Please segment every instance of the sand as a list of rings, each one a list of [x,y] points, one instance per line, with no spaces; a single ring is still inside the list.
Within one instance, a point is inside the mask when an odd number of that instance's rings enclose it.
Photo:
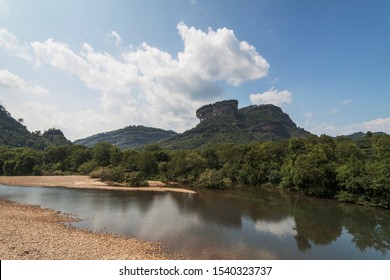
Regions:
[[[35,206],[20,204],[0,199],[0,259],[33,260],[37,259],[42,260],[120,260],[129,259],[133,260],[142,259],[176,259],[176,257],[167,255],[160,244],[143,241],[133,238],[93,232],[81,229],[76,229],[68,223],[77,220],[77,218],[56,211]],[[167,188],[164,183],[157,181],[150,181],[148,187],[133,187],[113,186],[87,176],[0,176],[0,184],[16,186],[62,187],[73,188],[85,188],[136,191],[168,191],[194,193],[193,191],[179,188]]]
[[[191,190],[180,188],[167,187],[163,182],[157,181],[148,181],[149,186],[145,187],[133,187],[117,186],[110,184],[102,182],[100,180],[91,178],[88,176],[75,175],[71,176],[0,176],[0,184],[15,186],[30,186],[53,187],[82,188],[102,189],[113,190],[142,191],[160,191],[164,192],[168,191],[172,192],[193,193],[197,193]]]

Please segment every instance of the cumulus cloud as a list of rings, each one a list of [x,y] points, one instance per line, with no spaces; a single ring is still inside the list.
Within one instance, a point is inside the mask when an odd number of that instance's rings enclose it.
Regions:
[[[11,53],[16,56],[24,59],[29,61],[33,60],[30,54],[28,46],[26,46],[20,43],[17,38],[13,33],[8,31],[7,29],[1,28],[0,29],[0,46],[6,49]]]
[[[219,29],[215,31],[210,28],[206,33],[193,27],[189,27],[181,22],[177,27],[180,35],[184,43],[184,51],[178,54],[180,66],[185,69],[190,70],[197,73],[207,80],[224,80],[233,85],[238,85],[245,81],[261,78],[267,75],[269,66],[266,60],[257,52],[255,47],[244,41],[239,41],[235,36],[234,32],[226,28]]]
[[[326,123],[318,125],[314,125],[311,129],[309,128],[310,131],[316,134],[327,134],[333,136],[342,135],[346,135],[361,131],[364,132],[370,131],[373,132],[382,131],[380,132],[390,133],[390,118],[377,118],[377,119],[366,121],[360,123],[356,123],[343,126],[338,126]]]
[[[0,87],[27,92],[34,93],[34,94],[43,95],[48,93],[48,90],[47,90],[40,86],[31,84],[31,83],[24,80],[22,78],[6,69],[0,69]]]
[[[87,87],[96,91],[100,94],[100,110],[118,124],[141,124],[182,131],[194,125],[196,121],[194,111],[200,106],[223,97],[224,93],[219,83],[224,82],[237,86],[246,81],[261,78],[267,75],[269,66],[266,60],[256,51],[255,47],[244,41],[239,41],[232,30],[223,28],[216,31],[209,29],[205,32],[179,22],[177,28],[185,48],[174,57],[170,54],[157,48],[144,43],[137,48],[123,51],[119,57],[114,57],[109,54],[96,51],[91,45],[84,43],[80,51],[74,51],[67,44],[50,39],[43,42],[34,42],[30,44],[38,64],[48,64],[80,79]],[[111,31],[112,36],[119,39],[115,34]]]
[[[31,131],[43,131],[53,127],[60,129],[64,132],[67,138],[73,140],[80,138],[80,135],[91,135],[91,127],[99,127],[105,131],[110,130],[110,126],[118,120],[113,116],[106,115],[91,109],[87,109],[76,112],[64,111],[63,108],[53,105],[47,104],[46,102],[34,101],[27,101],[21,103],[16,106],[12,105],[7,106],[7,109],[14,115],[23,118],[27,127]]]
[[[292,102],[292,93],[286,90],[279,91],[274,89],[275,88],[272,88],[267,91],[262,93],[252,94],[250,96],[250,100],[252,104],[257,104],[255,105],[264,104],[273,104],[279,106],[281,106],[285,104],[291,104]]]

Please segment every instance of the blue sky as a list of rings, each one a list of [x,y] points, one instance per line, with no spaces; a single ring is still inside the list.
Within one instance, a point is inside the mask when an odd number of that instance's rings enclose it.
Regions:
[[[225,99],[238,99],[240,107],[256,104],[272,103],[281,107],[300,126],[316,134],[340,135],[360,131],[390,131],[390,2],[385,0],[362,1],[304,0],[241,0],[237,1],[217,0],[94,1],[90,0],[44,1],[0,0],[0,103],[16,118],[23,118],[28,129],[32,131],[58,127],[72,140],[130,125],[143,125],[175,130],[181,132],[198,124],[194,111],[202,105]]]

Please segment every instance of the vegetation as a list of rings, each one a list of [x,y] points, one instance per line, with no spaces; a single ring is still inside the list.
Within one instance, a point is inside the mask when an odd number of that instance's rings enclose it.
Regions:
[[[90,174],[103,180],[124,183],[134,186],[143,185],[147,179],[157,179],[169,182],[173,181],[200,188],[228,189],[240,185],[263,186],[301,192],[310,195],[329,198],[366,205],[390,208],[390,136],[368,134],[356,142],[347,137],[312,136],[305,138],[292,138],[288,140],[259,143],[241,144],[220,144],[201,149],[185,150],[164,150],[156,145],[148,145],[142,150],[127,149],[122,150],[111,144],[103,142],[91,147],[77,145],[48,147],[42,151],[30,147],[20,148],[0,147],[0,175],[29,175]]]
[[[197,126],[180,134],[161,142],[160,146],[166,149],[189,149],[202,148],[215,145],[222,143],[228,143],[243,144],[253,142],[262,142],[288,139],[292,137],[305,137],[311,134],[303,129],[297,127],[287,114],[282,111],[279,107],[272,105],[251,106],[237,109],[237,100],[228,100],[209,105],[204,106],[197,110],[197,116],[201,121]]]
[[[66,139],[62,131],[53,128],[45,131],[42,135],[40,131],[30,133],[23,124],[23,119],[15,120],[7,110],[0,104],[0,145],[14,147],[32,147],[40,150],[44,150],[47,147],[55,145],[69,145],[72,143]]]
[[[30,133],[23,124],[23,120],[15,120],[0,104],[0,175],[51,175],[86,174],[108,181],[123,183],[133,186],[145,185],[147,179],[156,179],[168,182],[172,181],[200,188],[227,189],[240,185],[264,186],[292,191],[302,192],[308,195],[337,199],[342,201],[386,208],[390,208],[390,136],[382,133],[355,134],[350,137],[345,136],[334,138],[324,135],[318,137],[298,128],[282,110],[274,105],[254,106],[237,109],[238,101],[230,100],[204,106],[197,111],[197,116],[202,120],[198,126],[159,145],[149,144],[140,149],[121,149],[117,146],[107,142],[96,142],[93,147],[71,144],[58,129],[50,129],[42,134],[38,132]],[[122,129],[122,135],[106,133],[109,135],[116,135],[120,138],[128,132],[133,130],[133,141],[137,132],[142,139],[143,131],[150,136],[156,133],[161,136],[165,131],[137,126]]]
[[[108,132],[96,134],[86,138],[77,140],[76,139],[75,144],[91,147],[95,145],[100,142],[107,142],[112,144],[122,149],[139,147],[148,144],[156,142],[170,138],[178,134],[173,131],[168,131],[161,129],[142,126],[129,126],[124,128]]]

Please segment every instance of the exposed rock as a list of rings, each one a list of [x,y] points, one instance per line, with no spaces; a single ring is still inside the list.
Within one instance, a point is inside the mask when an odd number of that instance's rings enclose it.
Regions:
[[[238,100],[227,100],[204,106],[196,111],[196,115],[201,121],[197,126],[163,142],[161,146],[171,149],[190,149],[223,143],[245,143],[270,141],[287,139],[291,137],[304,137],[311,134],[298,126],[292,121],[288,114],[284,113],[281,108],[270,104],[264,105],[254,105],[238,109]]]
[[[223,101],[217,102],[213,104],[206,105],[200,108],[196,111],[196,115],[200,120],[201,121],[220,115],[225,115],[230,116],[234,118],[236,118],[238,110],[238,101],[236,100],[226,100],[228,101]]]

